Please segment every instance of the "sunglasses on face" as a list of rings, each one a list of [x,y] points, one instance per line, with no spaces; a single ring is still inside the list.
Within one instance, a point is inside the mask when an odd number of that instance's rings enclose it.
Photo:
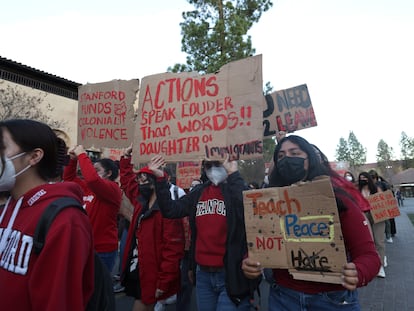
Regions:
[[[205,162],[204,164],[204,168],[207,169],[209,169],[213,167],[213,166],[218,167],[219,167],[223,164],[219,161],[208,161],[210,162]]]

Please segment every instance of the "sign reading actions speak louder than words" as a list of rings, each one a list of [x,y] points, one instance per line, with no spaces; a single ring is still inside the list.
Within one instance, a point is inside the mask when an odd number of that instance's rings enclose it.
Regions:
[[[263,153],[263,134],[262,117],[263,113],[262,72],[262,59],[259,55],[232,62],[223,66],[217,74],[200,75],[194,72],[190,73],[167,73],[143,77],[139,97],[139,104],[135,129],[133,157],[134,162],[147,162],[155,155],[162,154],[168,162],[195,161],[206,159],[218,160],[224,158],[227,152],[236,159],[248,159],[261,157]]]

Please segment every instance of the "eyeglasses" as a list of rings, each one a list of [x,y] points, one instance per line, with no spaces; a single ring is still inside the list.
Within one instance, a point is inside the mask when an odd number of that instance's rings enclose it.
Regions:
[[[213,167],[213,166],[218,167],[220,167],[222,165],[220,161],[207,161],[209,162],[205,162],[203,166],[204,166],[205,169],[209,169]]]

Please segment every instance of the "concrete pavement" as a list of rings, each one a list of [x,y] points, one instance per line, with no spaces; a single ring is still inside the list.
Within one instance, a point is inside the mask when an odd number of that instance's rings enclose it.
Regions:
[[[405,311],[414,310],[414,227],[407,215],[408,214],[414,214],[414,198],[408,198],[404,200],[404,206],[400,208],[401,215],[395,219],[396,223],[397,233],[393,239],[393,243],[386,243],[386,250],[388,265],[385,269],[386,275],[384,279],[380,278],[376,278],[365,287],[358,289],[361,307],[362,311]],[[118,294],[116,297],[117,311],[131,311],[133,300],[123,294]],[[261,305],[261,310],[266,311],[267,307],[267,298],[268,288],[266,282],[262,282],[261,287],[262,300]],[[175,310],[174,306],[169,306],[166,311],[170,311]],[[194,311],[197,311],[194,303]]]

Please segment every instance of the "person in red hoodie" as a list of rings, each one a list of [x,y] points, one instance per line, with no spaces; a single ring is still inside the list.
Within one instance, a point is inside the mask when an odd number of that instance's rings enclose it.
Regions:
[[[273,269],[274,285],[270,288],[268,305],[270,311],[277,310],[301,310],[314,311],[347,310],[360,310],[357,288],[368,284],[377,274],[381,264],[370,230],[369,225],[358,204],[363,201],[354,186],[332,170],[326,157],[319,149],[312,145],[300,136],[292,135],[282,138],[274,150],[274,168],[268,181],[271,187],[282,187],[305,181],[311,181],[321,176],[329,176],[332,184],[337,204],[341,226],[348,262],[344,262],[342,276],[343,284],[332,284],[306,281],[294,279],[287,269]],[[243,260],[242,268],[247,278],[259,278],[263,270],[260,263],[250,258]]]
[[[156,179],[152,171],[147,167],[141,168],[136,175],[131,162],[132,147],[128,147],[120,161],[120,176],[121,188],[134,206],[133,218],[130,224],[127,239],[122,265],[122,284],[126,289],[126,294],[135,298],[133,311],[148,311],[153,309],[156,302],[167,298],[177,293],[180,289],[180,262],[184,255],[184,234],[181,220],[174,220],[163,218],[159,208],[154,186]]]
[[[88,215],[92,225],[95,250],[100,258],[111,273],[114,266],[118,250],[118,232],[117,217],[120,207],[122,199],[122,193],[119,186],[115,181],[119,174],[119,170],[114,161],[107,158],[100,159],[93,164],[84,150],[83,146],[79,145],[71,149],[69,153],[71,159],[65,169],[63,175],[63,181],[73,181],[79,184],[82,188],[84,192],[83,198],[84,206]],[[83,178],[80,178],[77,174],[77,165],[79,161],[80,170]]]
[[[66,154],[66,146],[63,140],[59,139],[49,126],[32,120],[7,120],[0,123],[0,152],[3,156],[0,169],[0,191],[10,191],[10,196],[5,205],[0,211],[0,310],[38,311],[65,311],[84,310],[93,292],[94,282],[94,253],[92,235],[92,229],[87,216],[75,208],[66,208],[57,215],[49,229],[42,252],[34,254],[33,238],[35,229],[44,210],[50,203],[63,196],[82,201],[82,190],[76,183],[56,183],[50,182],[61,175]]]

